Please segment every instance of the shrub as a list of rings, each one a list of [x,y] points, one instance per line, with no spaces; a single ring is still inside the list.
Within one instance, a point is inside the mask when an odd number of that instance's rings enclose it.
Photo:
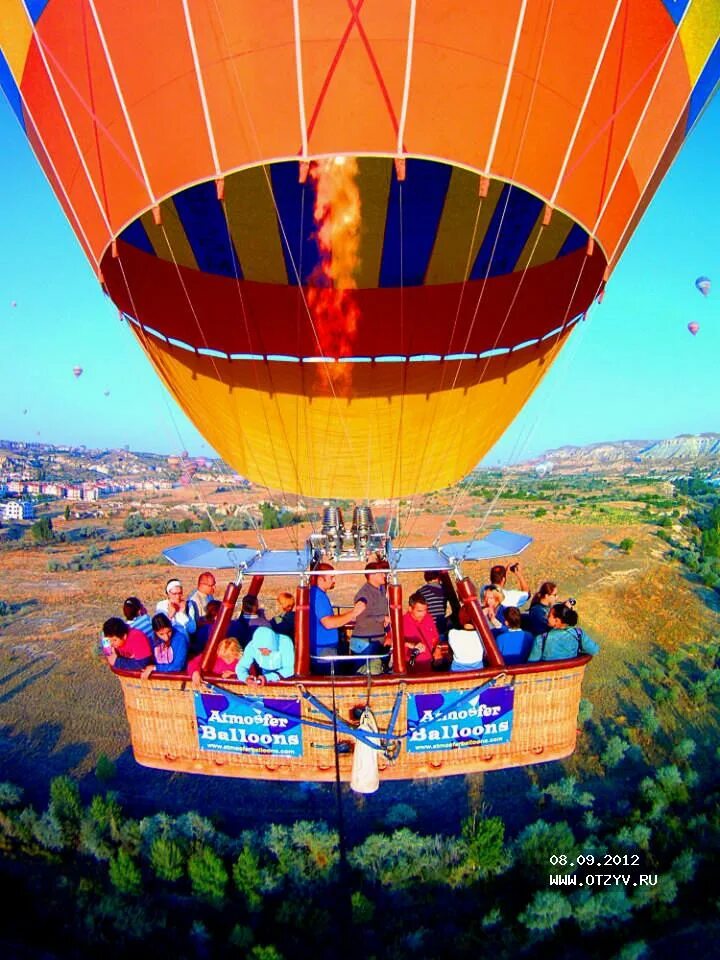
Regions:
[[[592,717],[594,709],[594,706],[592,702],[584,698],[580,700],[578,715],[578,723],[583,724],[587,723]]]
[[[407,804],[400,802],[390,806],[383,819],[384,825],[391,829],[411,824],[417,820],[417,812],[413,807]]]
[[[95,769],[95,775],[100,783],[107,783],[115,778],[117,772],[115,763],[108,758],[106,754],[101,753],[98,757]]]
[[[375,904],[364,894],[360,891],[354,891],[351,896],[352,922],[358,926],[364,927],[372,923],[375,913]]]
[[[618,545],[618,549],[624,553],[629,554],[635,544],[634,540],[630,538],[623,538]]]
[[[601,756],[602,763],[607,767],[613,767],[618,765],[623,759],[626,753],[630,748],[630,743],[617,736],[612,736],[608,741],[605,750]]]
[[[515,842],[515,849],[518,859],[528,873],[535,879],[546,882],[548,865],[551,857],[561,851],[567,856],[568,866],[559,866],[553,870],[558,873],[571,873],[569,863],[574,861],[577,853],[575,837],[569,825],[564,821],[552,825],[541,819],[529,825],[520,833]]]
[[[0,617],[4,617],[8,616],[12,612],[12,608],[11,604],[4,600],[0,600]]]
[[[647,707],[641,711],[641,716],[640,721],[643,731],[648,734],[654,734],[660,729],[660,723],[653,707]]]
[[[692,757],[696,749],[696,742],[690,738],[685,738],[676,744],[673,750],[673,757],[679,761],[687,761]]]
[[[569,901],[563,894],[553,891],[541,891],[536,893],[527,908],[520,914],[518,919],[531,931],[540,932],[552,931],[562,920],[572,916],[572,909]]]
[[[0,782],[0,809],[19,805],[22,798],[23,792],[22,788],[10,782]]]

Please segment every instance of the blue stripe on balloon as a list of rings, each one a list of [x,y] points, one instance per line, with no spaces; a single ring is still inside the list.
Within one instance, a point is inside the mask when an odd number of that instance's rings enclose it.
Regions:
[[[452,172],[452,166],[425,160],[407,159],[406,164],[406,179],[400,183],[394,171],[388,201],[386,224],[380,274],[380,287],[392,287],[421,285],[424,281],[432,253]],[[401,227],[401,208],[402,212],[402,232]],[[401,235],[402,239],[402,259],[401,254]]]
[[[299,182],[297,161],[290,161],[271,165],[271,181],[280,223],[280,234],[289,285],[297,285],[297,275],[300,274],[302,284],[305,285],[319,261],[319,252],[314,236],[315,225],[313,213],[315,193],[310,178],[303,184]]]
[[[588,239],[587,233],[579,224],[574,224],[558,254],[558,258],[582,248],[587,245]]]
[[[686,130],[689,131],[712,95],[720,78],[720,41],[717,41],[694,87],[689,103]]]
[[[151,255],[155,255],[154,249],[149,239],[146,231],[139,218],[132,223],[119,235],[119,239]]]
[[[675,25],[679,23],[687,8],[691,0],[662,0],[664,6],[670,17]]]
[[[200,270],[224,276],[242,278],[243,274],[232,243],[229,237],[222,206],[218,199],[214,182],[208,182],[189,188],[174,196],[174,204]]]
[[[50,0],[25,0],[26,8],[34,24],[38,22]]]
[[[26,130],[25,122],[22,107],[22,100],[16,83],[14,77],[4,56],[0,50],[0,87],[3,91],[8,102],[24,130]]]
[[[516,187],[505,184],[472,268],[470,276],[474,281],[488,276],[498,276],[513,272],[528,239],[544,206],[540,199]]]

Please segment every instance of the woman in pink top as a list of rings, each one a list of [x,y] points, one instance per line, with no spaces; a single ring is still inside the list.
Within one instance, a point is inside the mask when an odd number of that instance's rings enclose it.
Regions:
[[[417,591],[409,597],[409,608],[403,618],[403,630],[407,664],[409,672],[423,672],[431,669],[434,649],[439,640],[439,636],[434,618],[429,614],[428,605],[425,598]]]
[[[214,657],[210,664],[207,673],[226,679],[235,677],[235,670],[242,654],[242,649],[237,639],[229,637],[220,641],[216,649]],[[200,653],[188,663],[188,671],[191,675],[193,689],[199,689],[202,682],[200,671],[200,667],[205,653]]]

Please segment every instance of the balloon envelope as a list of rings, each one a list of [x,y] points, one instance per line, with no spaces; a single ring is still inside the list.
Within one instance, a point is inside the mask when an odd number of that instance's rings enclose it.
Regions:
[[[698,277],[695,282],[696,288],[701,292],[703,296],[708,296],[711,288],[711,282],[709,278],[705,277]]]
[[[94,269],[169,390],[219,455],[240,473],[265,485],[312,496],[394,497],[446,486],[472,469],[522,408],[614,266],[666,170],[718,82],[716,4],[694,2],[680,30],[676,6],[668,0],[644,0],[618,16],[617,0],[585,3],[581,30],[575,3],[466,3],[431,0],[346,4],[329,0],[257,4],[242,0],[192,4],[128,2],[88,5],[71,0],[25,3],[0,34],[0,78]]]
[[[83,368],[79,366],[75,366],[72,371],[74,376],[78,378],[82,375],[83,371]]]
[[[690,322],[687,327],[690,333],[694,336],[699,332],[700,326],[697,322]]]

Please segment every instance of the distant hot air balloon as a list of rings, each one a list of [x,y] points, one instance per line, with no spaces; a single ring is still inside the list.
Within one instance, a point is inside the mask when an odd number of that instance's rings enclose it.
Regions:
[[[80,366],[75,366],[72,371],[74,376],[78,379],[82,374],[84,369]]]
[[[711,288],[711,282],[709,278],[702,276],[696,279],[695,284],[696,288],[701,292],[704,297],[708,296]]]
[[[693,321],[693,322],[688,323],[687,328],[694,337],[698,332],[700,328],[699,323]]]
[[[587,6],[587,23],[578,29],[577,3],[348,3],[321,1],[302,3],[89,4],[60,0],[26,1],[0,30],[0,79],[101,283],[171,391],[218,454],[243,475],[275,488],[320,497],[396,497],[445,487],[473,469],[521,409],[613,269],[670,163],[718,84],[717,3],[600,0]],[[163,55],[137,58],[135,48]],[[88,135],[88,103],[92,103],[92,136]]]
[[[110,392],[109,390],[105,390],[103,394],[105,397],[109,397],[110,396]]]
[[[25,415],[28,413],[28,409],[26,408],[22,410],[22,414]]]
[[[11,303],[11,307],[14,308],[18,307],[17,306],[17,302],[16,301],[12,301]]]

